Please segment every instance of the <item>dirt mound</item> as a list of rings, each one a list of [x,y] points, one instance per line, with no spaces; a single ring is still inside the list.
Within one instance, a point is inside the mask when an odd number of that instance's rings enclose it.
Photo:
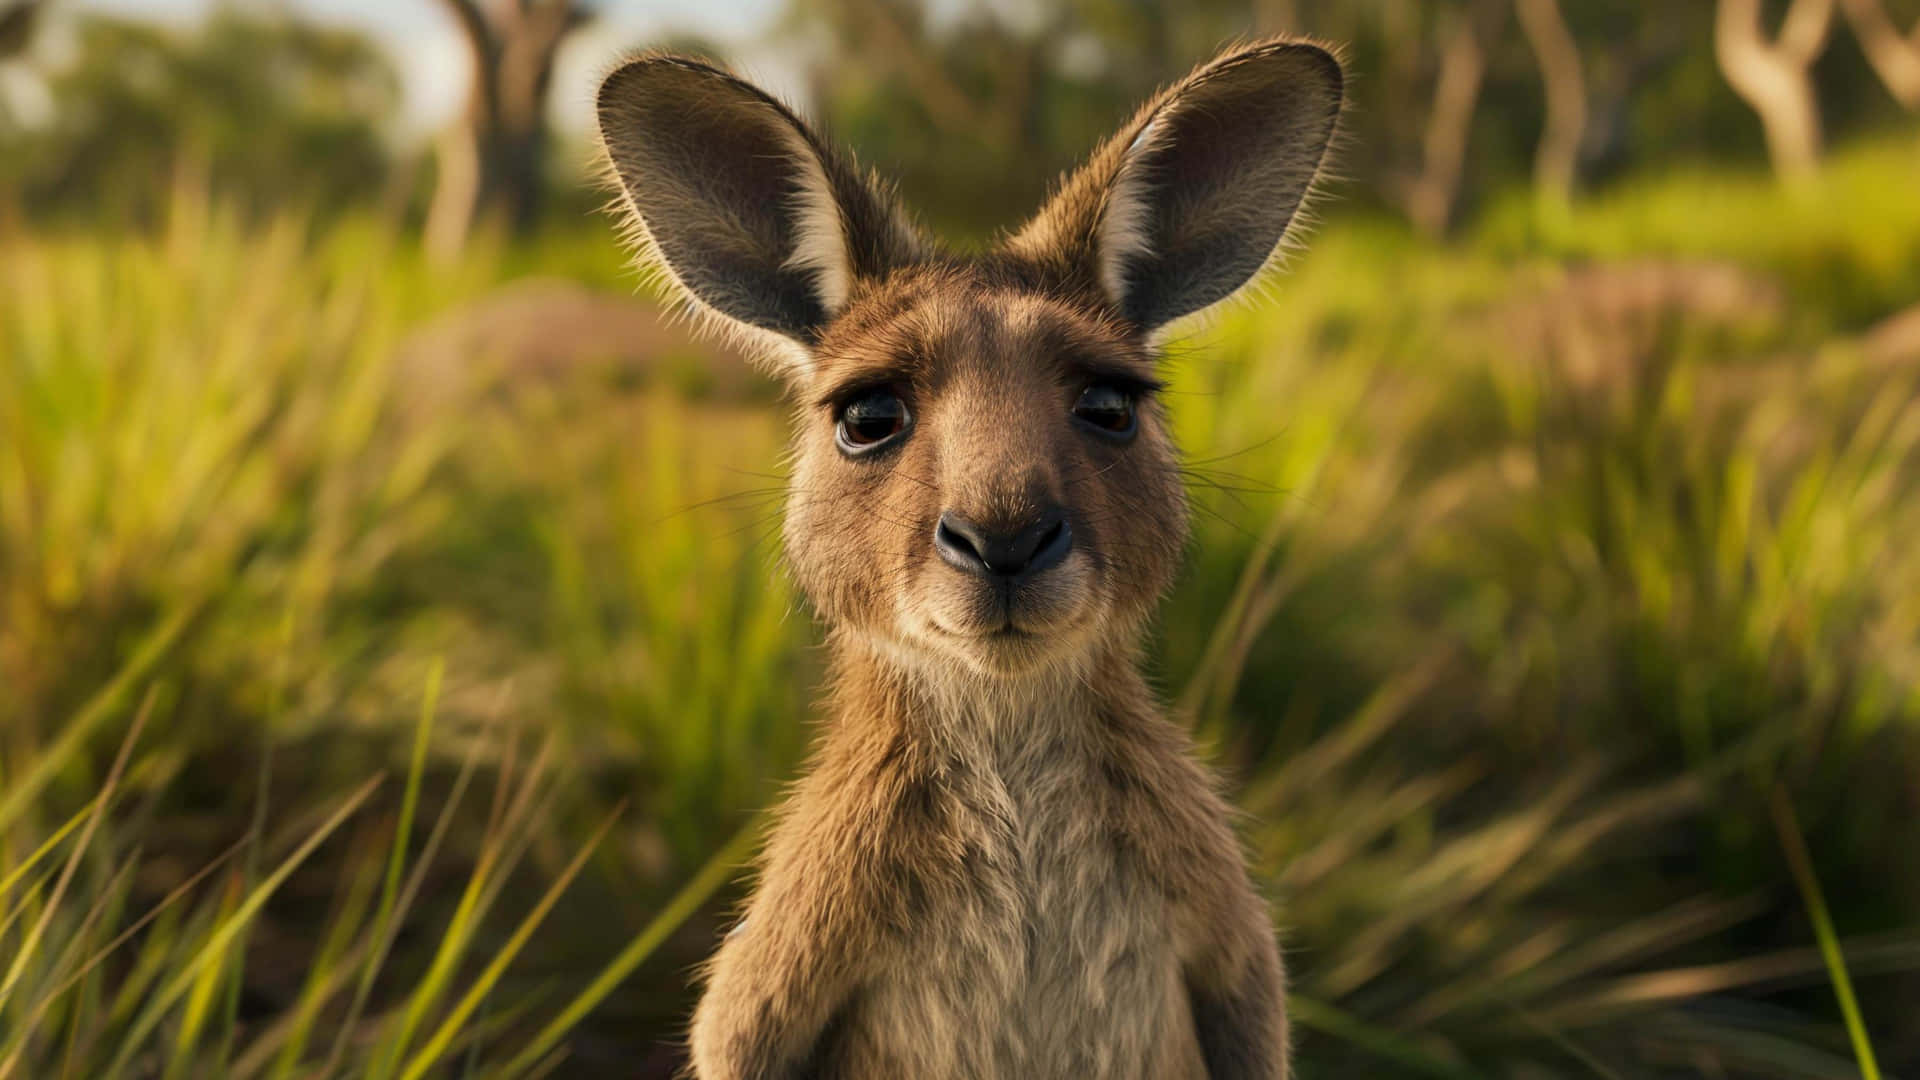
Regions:
[[[1874,326],[1860,341],[1861,347],[1867,356],[1875,360],[1889,362],[1920,360],[1920,305],[1915,305],[1892,315]]]
[[[1784,316],[1787,301],[1781,288],[1768,278],[1736,266],[1717,262],[1645,260],[1574,268],[1537,293],[1503,306],[1493,313],[1494,328],[1501,338],[1552,364],[1571,385],[1598,389],[1624,380],[1636,381],[1672,353],[1673,335],[1691,329],[1773,326]]]
[[[442,314],[410,334],[398,348],[398,388],[404,400],[422,405],[466,400],[475,392],[511,397],[525,387],[553,383],[589,372],[624,386],[672,388],[694,398],[728,401],[769,399],[776,394],[770,382],[751,368],[744,356],[715,341],[696,338],[686,321],[675,319],[652,303],[558,279],[533,278],[515,282]]]

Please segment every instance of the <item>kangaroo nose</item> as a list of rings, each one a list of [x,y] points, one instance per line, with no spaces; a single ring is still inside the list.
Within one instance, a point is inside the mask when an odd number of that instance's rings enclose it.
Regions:
[[[1010,581],[1018,581],[1048,569],[1062,561],[1071,547],[1071,530],[1063,512],[1055,507],[1011,532],[989,531],[951,511],[941,514],[935,533],[935,548],[946,562],[964,571]]]

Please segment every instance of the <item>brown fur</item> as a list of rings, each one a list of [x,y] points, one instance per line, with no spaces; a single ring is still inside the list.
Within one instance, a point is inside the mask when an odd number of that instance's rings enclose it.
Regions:
[[[1341,105],[1339,65],[1313,45],[1272,40],[1228,52],[1147,105],[1023,230],[983,257],[947,256],[911,230],[883,192],[763,93],[699,61],[648,56],[615,71],[600,94],[603,135],[638,239],[697,309],[762,347],[799,399],[785,546],[794,575],[828,627],[834,679],[817,758],[784,807],[744,921],[716,954],[692,1030],[693,1070],[703,1080],[787,1077],[1148,1078],[1282,1078],[1287,1073],[1283,973],[1267,907],[1249,884],[1225,805],[1137,671],[1141,630],[1178,568],[1187,519],[1175,452],[1152,392],[1158,330],[1239,290],[1274,254],[1317,172]],[[995,586],[936,557],[933,537],[943,513],[1007,532],[1057,508],[1071,527],[1071,548],[1057,566]],[[851,456],[835,446],[837,414],[850,398],[884,385],[911,406],[911,428],[879,453]],[[1118,442],[1073,419],[1076,400],[1091,383],[1139,388],[1138,433]]]

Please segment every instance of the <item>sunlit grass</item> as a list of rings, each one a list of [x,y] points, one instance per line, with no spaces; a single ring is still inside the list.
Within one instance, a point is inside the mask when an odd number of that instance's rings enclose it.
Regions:
[[[539,833],[554,790],[544,750],[515,777],[507,769],[496,778],[495,815],[480,842],[456,915],[439,932],[430,968],[409,982],[385,966],[395,933],[408,916],[473,777],[476,755],[470,754],[424,848],[414,853],[405,827],[391,828],[385,857],[364,832],[299,993],[271,1024],[242,1026],[217,1003],[244,978],[245,952],[234,948],[292,875],[366,809],[382,782],[376,775],[327,807],[322,820],[248,839],[141,911],[134,912],[127,886],[142,857],[101,826],[121,801],[121,783],[154,719],[155,695],[148,694],[95,800],[22,859],[0,846],[0,954],[10,958],[0,981],[0,1077],[245,1076],[425,1076],[441,1062],[507,1030],[528,1004],[508,1001],[480,1016],[507,969],[619,818],[618,809],[580,846],[527,912],[507,912],[512,927],[503,943],[494,946],[480,930]],[[643,963],[665,935],[659,923],[620,951],[601,978],[522,1047],[506,1040],[497,1049],[520,1054],[497,1067],[496,1076],[525,1075],[608,985]],[[739,841],[726,846],[662,913],[677,923],[721,886],[743,852]],[[273,868],[253,881],[231,869],[241,846],[264,843]],[[425,777],[425,755],[414,756],[404,779],[399,825],[408,824]],[[432,729],[437,668],[429,677],[417,733],[423,747]],[[374,983],[385,983],[378,1010],[365,1010]],[[34,869],[65,846],[59,869]],[[372,904],[373,885],[384,877],[379,904]]]
[[[1814,872],[1803,834],[1786,794],[1776,787],[1773,802],[1774,814],[1783,847],[1817,938],[1822,958],[1832,985],[1863,1080],[1879,1080],[1881,1075],[1874,1050],[1859,1008],[1852,979],[1819,882]]]

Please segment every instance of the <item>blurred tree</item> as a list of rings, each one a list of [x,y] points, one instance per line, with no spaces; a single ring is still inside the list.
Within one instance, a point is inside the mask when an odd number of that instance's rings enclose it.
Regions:
[[[1556,213],[1563,213],[1571,201],[1588,115],[1587,89],[1580,49],[1557,0],[1516,0],[1516,14],[1539,67],[1548,110],[1535,157],[1535,185],[1543,203]]]
[[[0,66],[27,54],[47,0],[19,0],[0,7]],[[0,239],[18,229],[19,200],[14,188],[18,180],[0,168]],[[4,95],[0,95],[0,147],[7,142],[16,124]]]
[[[1640,0],[1134,0],[790,0],[780,44],[809,58],[814,107],[947,229],[977,239],[1044,194],[1034,177],[1068,168],[1136,102],[1235,35],[1295,31],[1340,44],[1354,77],[1340,172],[1356,182],[1346,194],[1397,209],[1428,233],[1443,234],[1487,191],[1532,177],[1544,207],[1563,206],[1579,187],[1680,158],[1751,159],[1771,152],[1786,173],[1818,161],[1826,113],[1839,129],[1880,123],[1874,76],[1851,54],[1823,48],[1835,3],[1845,3],[1890,87],[1906,86],[1909,51],[1920,64],[1920,44],[1898,35],[1913,0],[1717,0],[1713,3],[1650,5]],[[1777,39],[1761,29],[1791,7]]]
[[[1589,108],[1581,156],[1583,174],[1596,177],[1628,167],[1637,152],[1648,153],[1648,133],[1635,130],[1636,108],[1654,96],[1672,97],[1672,88],[1657,86],[1662,80],[1672,84],[1681,59],[1702,52],[1699,44],[1711,35],[1711,12],[1701,4],[1666,11],[1660,19],[1647,19],[1636,4],[1585,0],[1569,9],[1575,36],[1585,53]],[[1696,107],[1669,117],[1668,125],[1679,128],[1678,140],[1686,140],[1693,134],[1673,122],[1699,113]],[[1709,59],[1703,64],[1709,81],[1717,86],[1717,76]],[[1671,100],[1663,104],[1663,111],[1675,113]]]
[[[1402,177],[1398,185],[1399,198],[1413,224],[1431,237],[1442,235],[1450,228],[1465,175],[1466,154],[1486,75],[1489,54],[1505,23],[1506,0],[1471,0],[1466,5],[1448,9],[1442,46],[1426,119],[1418,170]]]
[[[781,30],[784,39],[814,49],[809,75],[815,108],[907,191],[910,200],[951,234],[978,240],[1041,202],[1048,176],[1070,167],[1147,95],[1226,39],[1249,31],[1247,0],[1196,0],[1181,4],[1119,0],[1040,0],[1020,6],[983,4],[932,6],[908,0],[793,0]]]
[[[929,211],[942,225],[962,233],[979,233],[999,223],[980,211],[983,206],[1036,202],[1037,191],[1009,165],[1025,154],[1056,168],[1061,164],[1044,141],[1037,107],[1062,101],[1063,87],[1035,84],[1044,73],[1040,60],[1060,31],[1051,20],[1022,34],[1000,20],[969,18],[941,33],[932,28],[924,6],[899,0],[797,0],[787,19],[793,29],[833,43],[831,55],[821,55],[808,73],[813,96],[851,140],[907,188],[911,202]]]
[[[1302,30],[1304,25],[1299,0],[1254,0],[1254,33],[1264,35]]]
[[[425,239],[430,252],[443,259],[459,254],[476,220],[497,212],[517,232],[524,232],[537,221],[544,181],[543,168],[549,137],[546,109],[556,55],[567,35],[590,20],[589,12],[573,0],[497,0],[483,8],[480,0],[440,0],[457,22],[470,57],[473,74],[463,115],[440,139],[436,184],[428,214]]]
[[[0,7],[0,62],[23,54],[31,43],[42,13],[47,4],[47,0],[16,0]]]
[[[1718,0],[1715,27],[1715,53],[1730,86],[1760,116],[1774,170],[1790,184],[1805,184],[1817,169],[1823,142],[1819,104],[1810,70],[1827,45],[1835,0],[1792,0],[1777,39],[1769,40],[1762,26],[1762,0]]]
[[[398,110],[399,83],[384,55],[360,34],[305,23],[276,12],[222,7],[192,31],[90,15],[77,22],[71,58],[41,66],[50,114],[0,134],[0,187],[12,186],[30,213],[84,215],[91,220],[153,221],[165,199],[171,178],[188,173],[202,176],[209,186],[252,208],[303,202],[322,210],[337,209],[382,190],[390,159],[379,125]]]
[[[1906,35],[1900,32],[1880,0],[1842,0],[1843,11],[1868,61],[1889,92],[1909,111],[1920,110],[1920,20]]]

